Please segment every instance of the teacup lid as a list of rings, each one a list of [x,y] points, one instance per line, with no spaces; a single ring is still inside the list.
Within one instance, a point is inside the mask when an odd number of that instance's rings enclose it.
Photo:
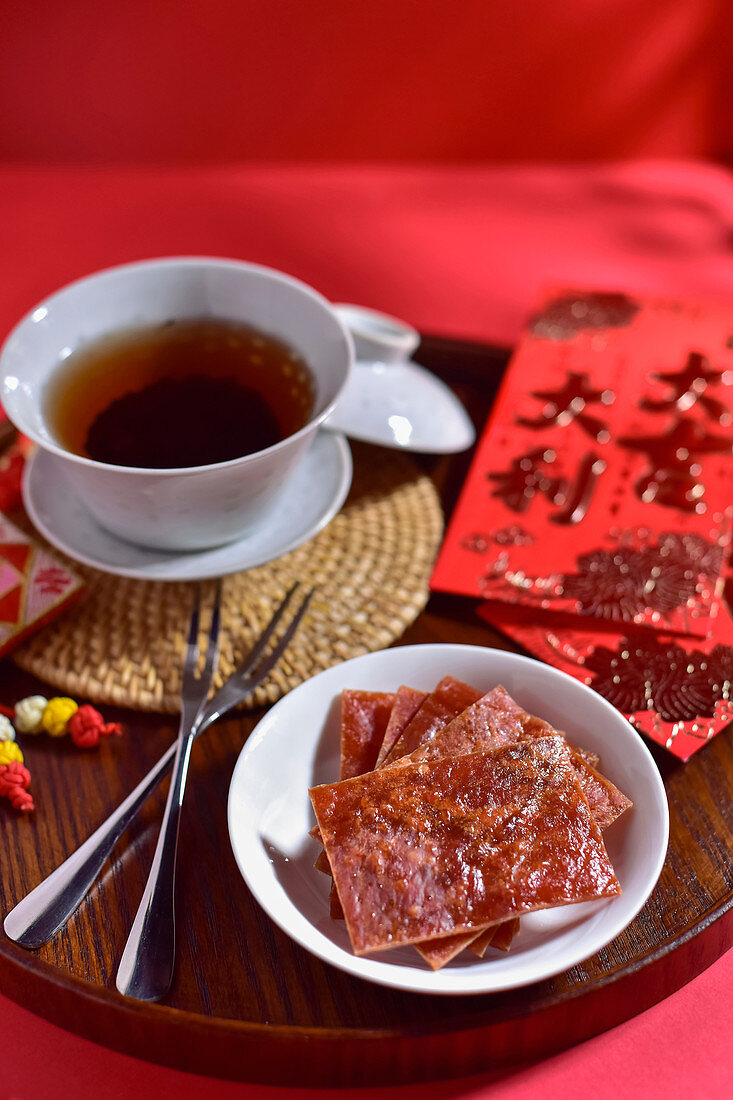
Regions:
[[[420,342],[419,333],[406,323],[385,313],[352,304],[335,304],[334,310],[353,338],[357,361],[378,361],[385,363],[402,361],[410,358]]]
[[[464,450],[473,444],[476,435],[473,423],[455,394],[439,378],[410,358],[420,342],[419,333],[406,323],[385,313],[350,304],[338,304],[333,307],[341,322],[350,332],[355,345],[356,364],[336,406],[325,422],[326,427],[340,431],[353,438],[380,445],[427,453],[450,453]]]

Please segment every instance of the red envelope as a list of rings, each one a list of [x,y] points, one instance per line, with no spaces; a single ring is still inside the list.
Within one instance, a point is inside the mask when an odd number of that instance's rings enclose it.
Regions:
[[[641,627],[707,638],[720,597],[722,571],[728,552],[730,518],[725,513],[732,500],[733,388],[733,317],[727,304],[633,298],[620,294],[555,291],[545,300],[511,362],[455,510],[432,579],[432,588],[538,609],[566,612],[587,621],[614,623],[621,630]]]
[[[81,580],[55,557],[50,554],[0,513],[0,655],[5,653],[25,637],[57,614],[80,596],[83,588]]]
[[[511,608],[498,604],[483,604],[478,614],[535,656],[574,676],[600,693],[628,717],[639,731],[684,761],[729,725],[733,717],[733,578],[729,580],[715,620],[715,637],[704,640],[666,636],[645,631],[623,632],[617,630],[593,631],[558,625],[550,615],[538,616],[525,608]]]

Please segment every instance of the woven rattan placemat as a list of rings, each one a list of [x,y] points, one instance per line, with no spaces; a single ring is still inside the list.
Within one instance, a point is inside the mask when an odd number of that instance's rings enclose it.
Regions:
[[[250,700],[252,706],[274,701],[311,676],[346,659],[388,646],[412,623],[427,602],[429,577],[442,533],[442,512],[434,484],[408,455],[395,451],[354,444],[354,481],[344,508],[321,533],[304,545],[266,565],[227,577],[224,581],[219,683],[233,671],[294,581],[318,590],[294,639],[276,669]],[[13,653],[16,663],[68,695],[145,710],[174,712],[179,709],[182,653],[192,602],[192,584],[149,582],[108,575],[72,562],[87,584],[86,597]]]

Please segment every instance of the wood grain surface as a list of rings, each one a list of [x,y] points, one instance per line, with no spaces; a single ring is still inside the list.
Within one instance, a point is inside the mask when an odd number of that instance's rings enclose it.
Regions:
[[[179,951],[175,984],[165,1004],[150,1005],[124,1000],[114,989],[114,973],[148,873],[165,796],[165,784],[117,847],[99,883],[66,928],[42,949],[28,953],[0,935],[0,991],[37,1014],[81,1035],[124,1052],[178,1068],[233,1079],[287,1084],[340,1085],[435,1079],[504,1066],[559,1050],[607,1029],[664,998],[713,962],[733,941],[733,727],[683,765],[652,746],[667,789],[672,816],[669,855],[655,891],[635,921],[601,952],[568,972],[525,989],[495,995],[449,998],[403,993],[364,983],[325,965],[297,946],[258,908],[238,873],[228,840],[226,813],[228,785],[239,750],[262,711],[222,722],[195,744],[182,824],[179,869]],[[0,913],[4,914],[87,836],[145,773],[175,736],[174,720],[107,709],[127,726],[124,737],[106,739],[97,751],[83,753],[66,742],[41,737],[26,745],[37,811],[25,818],[0,805]],[[482,347],[426,338],[419,359],[451,381],[481,427],[505,360],[505,354]],[[476,618],[472,601],[436,595],[400,643],[449,641],[511,649],[515,647]],[[425,461],[449,511],[467,469],[468,456]],[[0,665],[0,701],[7,704],[44,687],[5,660]]]

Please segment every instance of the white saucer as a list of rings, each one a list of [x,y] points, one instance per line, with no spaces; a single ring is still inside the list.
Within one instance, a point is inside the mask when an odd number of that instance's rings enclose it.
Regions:
[[[475,441],[475,429],[464,407],[449,388],[431,372],[413,361],[407,360],[402,362],[357,361],[336,408],[326,422],[326,427],[338,430],[355,439],[409,451],[429,453],[454,453],[466,450]]]
[[[272,707],[248,738],[232,775],[228,803],[229,835],[240,871],[258,903],[293,940],[326,962],[354,976],[397,989],[436,994],[471,994],[497,992],[537,982],[581,963],[615,938],[639,912],[658,879],[667,850],[668,814],[665,790],[652,756],[628,721],[601,696],[565,673],[527,657],[488,648],[446,644],[395,647],[349,660],[306,681]],[[320,849],[308,833],[314,822],[307,788],[334,780],[339,773],[340,693],[345,687],[390,692],[405,683],[428,692],[447,672],[486,692],[500,682],[520,704],[566,732],[572,743],[600,754],[603,772],[632,800],[634,806],[604,833],[604,841],[624,892],[617,897],[541,911],[522,918],[521,930],[507,956],[491,949],[482,960],[465,952],[442,969],[434,973],[411,948],[401,947],[363,958],[353,954],[344,922],[330,919],[328,903],[329,880],[312,866]]]
[[[62,469],[52,455],[39,448],[27,462],[23,485],[23,498],[26,510],[35,526],[50,543],[73,559],[108,573],[146,580],[187,581],[218,577],[264,564],[301,545],[321,530],[339,510],[350,488],[352,473],[351,453],[346,439],[339,433],[320,431],[286,486],[267,523],[260,529],[243,539],[214,549],[185,553],[170,553],[146,549],[120,540],[100,527],[66,483]]]

